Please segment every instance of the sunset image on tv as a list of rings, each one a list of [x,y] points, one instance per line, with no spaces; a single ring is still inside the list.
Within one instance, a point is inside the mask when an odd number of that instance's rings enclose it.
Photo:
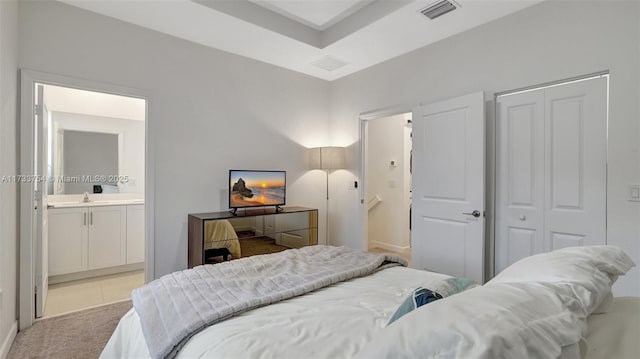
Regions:
[[[233,170],[230,173],[230,196],[229,200],[230,208],[261,206],[281,205],[285,204],[285,171],[255,171]]]

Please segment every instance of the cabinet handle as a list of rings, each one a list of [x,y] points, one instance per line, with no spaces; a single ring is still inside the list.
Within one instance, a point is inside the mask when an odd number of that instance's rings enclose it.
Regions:
[[[93,225],[93,212],[90,212],[90,225]]]
[[[84,213],[83,214],[83,222],[84,224],[82,225],[86,226],[87,224],[87,216],[86,212]]]

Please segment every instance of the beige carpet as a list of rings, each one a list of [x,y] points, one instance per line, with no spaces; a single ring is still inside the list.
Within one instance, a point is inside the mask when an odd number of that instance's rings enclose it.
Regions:
[[[290,248],[282,246],[275,244],[275,240],[271,238],[267,237],[255,237],[257,238],[245,239],[240,238],[240,242],[241,250],[242,257],[245,257],[262,254],[273,253],[283,251]]]
[[[8,355],[8,359],[37,358],[62,358],[66,359],[79,358],[79,359],[98,358],[102,350],[111,336],[120,319],[132,306],[131,301],[125,301],[55,317],[36,321],[32,327],[18,333]]]

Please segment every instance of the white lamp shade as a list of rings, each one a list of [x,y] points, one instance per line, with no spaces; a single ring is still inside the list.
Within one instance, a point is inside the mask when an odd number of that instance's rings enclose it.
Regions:
[[[342,169],[346,168],[346,152],[344,147],[318,147],[309,149],[309,164],[311,169]]]

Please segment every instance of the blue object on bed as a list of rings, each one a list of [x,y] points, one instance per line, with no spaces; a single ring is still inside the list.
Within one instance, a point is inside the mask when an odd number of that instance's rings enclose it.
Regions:
[[[427,304],[431,302],[442,298],[442,295],[425,288],[419,287],[410,293],[410,294],[403,302],[389,320],[387,326],[404,315],[423,305]]]
[[[398,308],[388,321],[387,326],[403,316],[421,306],[442,298],[448,296],[458,293],[471,288],[477,286],[475,282],[466,278],[445,278],[442,288],[438,288],[438,291],[420,287],[413,290]]]

